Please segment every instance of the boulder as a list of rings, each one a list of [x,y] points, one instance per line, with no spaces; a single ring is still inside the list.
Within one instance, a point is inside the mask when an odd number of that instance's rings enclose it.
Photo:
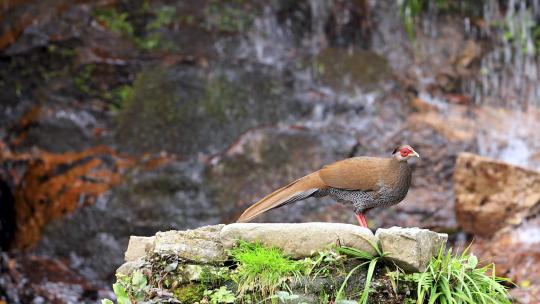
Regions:
[[[294,224],[282,223],[237,223],[228,225],[223,228],[220,233],[224,247],[228,249],[233,247],[239,239],[249,242],[259,242],[267,246],[275,246],[280,248],[287,254],[294,258],[302,258],[310,256],[315,253],[323,250],[334,244],[356,248],[375,255],[375,251],[370,242],[376,244],[377,240],[373,234],[369,229],[349,224],[333,223],[315,223],[298,223]]]
[[[227,254],[223,247],[219,238],[222,229],[225,225],[215,225],[211,226],[207,226],[192,230],[180,231],[173,230],[169,231],[156,233],[154,243],[151,252],[161,255],[173,254],[184,260],[197,263],[207,263],[205,264],[221,263],[227,259]]]
[[[478,236],[489,237],[502,228],[511,225],[516,225],[522,223],[524,219],[536,213],[535,208],[540,202],[540,173],[488,158],[468,153],[461,153],[458,157],[454,177],[454,185],[456,208],[456,215],[458,223],[464,230]]]
[[[386,229],[381,228],[376,231],[375,237],[378,239],[381,250],[388,255],[385,257],[391,260],[404,270],[408,272],[421,272],[425,271],[431,258],[436,255],[442,246],[444,246],[448,238],[448,234],[437,233],[426,229],[393,227]]]

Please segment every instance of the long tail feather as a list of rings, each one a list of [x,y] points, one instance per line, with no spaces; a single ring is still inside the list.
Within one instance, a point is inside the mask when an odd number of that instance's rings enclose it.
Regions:
[[[276,190],[263,198],[245,210],[243,214],[239,218],[236,222],[247,222],[259,215],[269,210],[307,198],[319,190],[327,187],[318,175],[318,171],[313,173],[308,175],[293,182],[286,186]]]

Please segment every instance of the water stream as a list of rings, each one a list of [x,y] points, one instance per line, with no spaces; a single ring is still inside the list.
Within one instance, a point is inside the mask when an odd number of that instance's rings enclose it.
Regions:
[[[540,65],[534,40],[533,20],[540,18],[540,1],[510,0],[507,7],[501,7],[498,0],[485,1],[482,19],[485,24],[481,27],[471,25],[470,17],[463,17],[462,31],[471,38],[489,40],[489,45],[480,57],[477,75],[465,79],[461,84],[461,92],[470,98],[475,106],[485,110],[476,121],[476,140],[479,154],[535,169],[540,169],[540,134],[534,131],[540,129],[540,88],[538,84]],[[362,80],[344,70],[332,80],[317,77],[320,69],[327,75],[332,65],[339,65],[343,59],[347,68],[361,56],[356,49],[331,54],[333,59],[329,62],[324,61],[325,52],[331,47],[324,22],[332,12],[331,2],[320,0],[309,1],[308,21],[311,32],[299,41],[295,36],[291,22],[279,23],[275,7],[268,5],[261,16],[256,18],[254,25],[238,50],[238,56],[244,58],[254,58],[257,62],[268,65],[280,70],[300,62],[304,64],[293,70],[296,95],[305,96],[307,91],[317,91],[327,100],[357,104],[374,113],[375,102],[384,88],[384,82],[376,83],[383,88],[367,87],[357,83]],[[435,38],[444,34],[437,20],[437,11],[429,8],[417,28],[425,35]],[[462,111],[455,114],[445,106],[445,101],[425,91],[423,84],[433,83],[433,75],[420,70],[415,72],[420,76],[420,97],[445,109],[447,115],[462,115]],[[371,123],[364,121],[376,119],[369,116],[365,116],[354,125],[358,128],[369,127]],[[350,14],[342,14],[342,18],[335,18],[338,28],[350,21]],[[408,65],[406,56],[398,56],[394,65]],[[311,124],[323,117],[320,110],[315,112]],[[417,45],[417,49],[431,49],[431,45]],[[359,64],[353,68],[363,69],[362,60],[358,59]],[[346,57],[356,58],[347,63]],[[393,22],[386,19],[379,22]],[[335,85],[342,82],[346,85]]]

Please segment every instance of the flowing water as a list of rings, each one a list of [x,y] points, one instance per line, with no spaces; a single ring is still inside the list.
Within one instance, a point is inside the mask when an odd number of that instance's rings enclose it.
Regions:
[[[473,104],[487,112],[480,115],[483,119],[476,120],[475,135],[479,154],[535,169],[540,169],[540,135],[536,130],[540,129],[540,87],[538,83],[540,68],[538,49],[534,41],[534,20],[540,19],[540,1],[509,0],[507,7],[501,7],[499,1],[488,0],[483,7],[483,26],[472,26],[470,17],[463,17],[462,30],[466,36],[474,40],[483,39],[489,41],[489,46],[484,48],[475,77],[465,78],[461,85],[462,94],[471,98]],[[281,69],[302,61],[305,65],[294,70],[295,93],[300,96],[306,96],[309,90],[324,95],[325,99],[361,105],[368,113],[375,112],[375,101],[380,98],[386,82],[377,82],[378,88],[360,83],[362,79],[353,73],[348,73],[347,68],[370,68],[371,58],[364,65],[357,50],[351,50],[332,54],[332,60],[324,62],[324,54],[331,46],[324,22],[333,11],[329,1],[315,0],[309,2],[308,17],[310,32],[299,40],[294,33],[294,25],[289,22],[279,23],[275,9],[270,4],[265,8],[264,13],[255,20],[254,25],[238,50],[238,56],[245,58],[250,57],[261,63]],[[433,38],[444,36],[444,32],[437,20],[437,10],[428,9],[416,29]],[[420,97],[445,109],[448,115],[455,115],[445,106],[446,102],[424,90],[423,83],[432,83],[434,76],[416,67],[420,82]],[[391,66],[411,65],[407,56],[398,54]],[[358,128],[370,127],[372,118],[366,115],[353,124]],[[342,14],[334,26],[338,28],[345,26],[350,20],[351,14]],[[340,66],[341,59],[345,62],[337,76],[328,73],[332,65]],[[378,27],[384,27],[384,23],[401,22],[385,16],[387,20],[378,20]],[[320,106],[318,112],[314,111],[311,124],[322,118]],[[416,49],[429,49],[433,52],[438,52],[428,43],[424,45],[417,45]],[[334,79],[320,77],[319,69]],[[342,58],[357,58],[349,61]]]
[[[535,34],[534,21],[540,19],[540,1],[529,1],[529,6],[524,0],[510,0],[506,12],[502,11],[498,1],[487,1],[484,10],[484,20],[489,26],[485,28],[487,34],[495,40],[493,47],[487,54],[482,57],[479,79],[465,84],[465,90],[472,96],[476,104],[483,106],[490,106],[510,113],[502,122],[503,130],[496,131],[489,129],[478,137],[480,153],[520,165],[538,169],[540,165],[538,152],[540,148],[539,120],[540,92],[539,79],[540,63],[538,55],[538,47],[533,39]],[[496,145],[502,141],[504,145]]]

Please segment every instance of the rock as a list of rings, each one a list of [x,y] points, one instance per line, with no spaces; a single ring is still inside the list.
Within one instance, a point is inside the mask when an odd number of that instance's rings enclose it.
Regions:
[[[289,224],[281,223],[277,224],[241,223],[237,223],[228,225],[223,228],[220,233],[224,247],[228,249],[233,247],[238,240],[242,240],[250,242],[260,242],[267,246],[275,246],[280,248],[287,254],[294,258],[304,258],[324,249],[333,244],[339,244],[345,246],[353,247],[375,255],[375,251],[369,242],[376,243],[376,239],[370,230],[355,225],[336,223],[316,223],[307,223]]]
[[[145,264],[146,262],[141,258],[139,258],[134,260],[128,261],[123,264],[116,270],[116,274],[127,275],[125,276],[131,275],[131,273],[135,270],[142,268]]]
[[[479,253],[479,259],[492,262],[496,264],[497,275],[509,278],[519,286],[540,289],[540,217],[524,221],[525,222],[517,227],[507,227],[502,229],[497,232],[490,238],[484,238],[480,237],[476,238],[470,251]]]
[[[144,164],[131,167],[129,174],[124,174],[123,182],[103,195],[96,198],[96,203],[79,208],[69,216],[53,220],[45,226],[42,239],[35,249],[40,255],[57,257],[73,262],[72,266],[89,279],[105,282],[111,276],[111,270],[119,267],[124,261],[124,255],[130,235],[148,236],[153,235],[158,231],[179,230],[191,229],[224,221],[220,217],[234,209],[235,205],[210,201],[202,184],[202,164],[184,161],[175,161],[154,167]],[[92,184],[96,186],[96,182],[87,181],[81,185]],[[76,184],[76,180],[71,184]]]
[[[468,153],[462,153],[458,156],[454,178],[454,186],[456,205],[456,215],[459,225],[465,230],[479,236],[487,237],[491,236],[503,227],[522,223],[524,219],[535,213],[534,208],[540,204],[540,173],[515,166],[488,158]]]
[[[207,226],[192,230],[180,231],[174,231],[160,232],[156,233],[152,252],[162,255],[167,254],[172,254],[176,255],[182,259],[192,262],[212,264],[215,263],[221,263],[227,259],[227,254],[222,245],[219,238],[222,229],[225,225],[214,225],[212,226]]]
[[[329,132],[318,128],[282,126],[273,127],[255,128],[245,133],[223,153],[211,159],[211,164],[205,172],[205,184],[203,188],[209,191],[215,204],[222,204],[221,210],[230,210],[229,218],[223,219],[230,222],[236,219],[249,205],[275,190],[309,173],[319,169],[324,165],[347,157],[357,141],[349,135],[338,132]],[[329,205],[336,206],[331,199],[324,198],[320,199],[313,198],[308,201],[302,201],[291,205],[266,212],[256,219],[255,222],[288,222],[329,221],[342,222],[335,218],[329,219],[313,218],[317,213],[328,214],[322,210]],[[355,220],[350,210],[347,215],[351,220]]]
[[[131,236],[123,259],[127,262],[133,261],[143,256],[150,250],[154,243],[155,237],[151,237]]]
[[[386,229],[381,228],[376,231],[375,236],[378,240],[382,251],[386,253],[388,258],[395,262],[399,267],[408,272],[421,272],[425,271],[431,258],[437,254],[442,246],[444,246],[448,238],[448,234],[437,233],[426,229],[393,227]]]
[[[97,303],[99,298],[99,287],[95,285],[77,273],[62,261],[38,256],[13,253],[9,255],[3,251],[0,255],[0,303]]]

